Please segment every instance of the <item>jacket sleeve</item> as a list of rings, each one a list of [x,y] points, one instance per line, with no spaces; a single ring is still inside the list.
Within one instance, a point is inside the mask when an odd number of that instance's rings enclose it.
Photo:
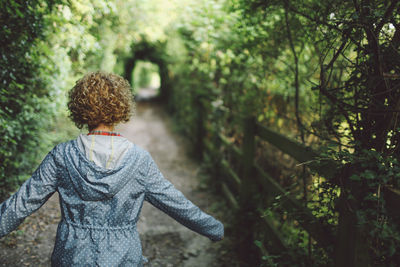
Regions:
[[[145,199],[153,205],[173,218],[183,225],[196,232],[209,238],[214,241],[218,241],[222,239],[224,235],[224,227],[222,223],[211,216],[203,212],[189,200],[167,180],[163,176],[150,155],[149,167],[146,179],[146,190]]]
[[[22,184],[19,190],[4,202],[0,204],[0,238],[14,230],[22,223],[24,219],[42,206],[56,190],[57,172],[54,153],[54,148],[45,158],[30,178]]]

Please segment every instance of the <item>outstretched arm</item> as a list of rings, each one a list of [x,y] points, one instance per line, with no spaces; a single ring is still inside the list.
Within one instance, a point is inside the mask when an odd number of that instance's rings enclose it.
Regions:
[[[189,200],[167,180],[163,176],[153,160],[150,156],[148,174],[145,181],[146,187],[146,200],[185,226],[194,231],[209,238],[214,241],[222,240],[224,235],[224,228],[221,222],[209,215],[203,212]]]
[[[56,190],[57,171],[53,149],[45,158],[38,168],[28,180],[23,183],[19,190],[4,202],[0,204],[0,238],[4,236],[17,228],[19,224],[21,224],[25,218],[41,207]]]

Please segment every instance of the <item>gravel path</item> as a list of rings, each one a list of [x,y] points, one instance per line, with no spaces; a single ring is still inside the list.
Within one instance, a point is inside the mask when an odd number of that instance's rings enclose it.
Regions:
[[[223,221],[227,221],[224,210],[213,195],[207,191],[198,189],[202,177],[198,164],[187,157],[185,150],[185,140],[171,132],[171,122],[160,105],[148,103],[140,103],[137,107],[137,114],[129,123],[120,126],[118,130],[131,141],[149,151],[165,177],[171,181],[184,195],[201,208]],[[231,242],[227,236],[223,242],[214,243],[182,226],[166,215],[145,202],[138,225],[138,229],[142,239],[143,253],[149,260],[148,266],[177,266],[190,267],[237,266],[233,261],[233,255],[229,255]],[[0,240],[0,266],[50,266],[50,256],[53,248],[57,224],[60,219],[60,214],[57,194],[55,194],[39,211],[27,218],[23,224],[17,230]],[[219,209],[209,209],[219,205]]]

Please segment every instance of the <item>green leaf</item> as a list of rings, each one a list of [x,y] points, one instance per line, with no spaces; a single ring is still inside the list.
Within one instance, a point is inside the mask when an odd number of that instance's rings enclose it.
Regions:
[[[349,179],[355,181],[361,181],[361,179],[359,175],[354,174],[350,176]]]
[[[371,180],[376,178],[376,176],[374,172],[368,170],[364,172],[363,176],[367,179]]]
[[[262,248],[263,245],[261,241],[257,240],[255,240],[254,243],[257,247]]]

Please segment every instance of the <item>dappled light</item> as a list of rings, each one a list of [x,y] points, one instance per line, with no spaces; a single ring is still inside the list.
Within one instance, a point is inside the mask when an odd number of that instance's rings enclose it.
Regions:
[[[67,100],[69,91],[83,75],[99,70],[120,75],[130,83],[137,110],[131,121],[116,127],[126,138],[147,149],[161,167],[161,172],[192,201],[221,220],[225,228],[225,239],[215,243],[189,232],[145,205],[139,225],[144,254],[150,261],[143,266],[337,266],[400,266],[400,118],[400,2],[396,0],[317,1],[201,0],[98,0],[94,1],[72,0],[16,1],[1,1],[0,58],[0,266],[49,266],[55,231],[60,217],[57,199],[53,197],[42,209],[9,235],[2,237],[2,227],[8,227],[2,220],[3,204],[31,175],[49,151],[56,145],[86,134],[88,129],[78,130],[68,118]],[[30,249],[37,244],[46,250]],[[115,107],[103,105],[99,110]]]

